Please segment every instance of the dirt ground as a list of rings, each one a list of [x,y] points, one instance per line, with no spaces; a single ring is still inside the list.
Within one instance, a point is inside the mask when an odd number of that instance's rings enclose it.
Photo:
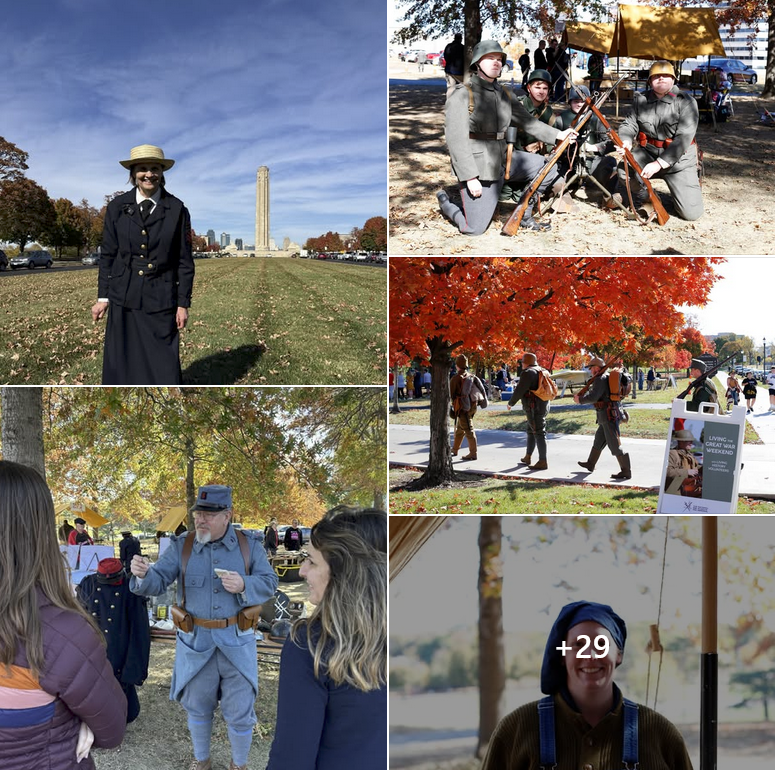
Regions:
[[[701,123],[696,137],[704,156],[705,178],[703,186],[705,213],[698,221],[686,222],[673,215],[663,228],[655,222],[643,227],[620,211],[607,212],[579,197],[575,213],[553,215],[551,231],[540,233],[524,231],[511,238],[500,234],[501,227],[514,207],[501,205],[488,230],[479,237],[464,236],[440,214],[435,194],[442,187],[452,192],[456,184],[444,142],[444,115],[445,89],[396,60],[391,64],[390,103],[390,208],[389,251],[390,255],[452,254],[695,254],[775,254],[775,129],[758,122],[757,106],[775,111],[775,99],[759,100],[760,85],[736,84],[733,92],[734,118],[714,131],[712,125]],[[655,179],[654,186],[669,214],[674,213],[665,182]],[[615,105],[607,104],[603,111],[615,128],[620,124],[627,107],[620,104],[620,118],[615,118]]]
[[[141,710],[139,717],[128,726],[124,740],[118,748],[109,750],[93,750],[93,756],[98,770],[188,770],[193,757],[185,711],[179,704],[168,700],[174,659],[175,643],[153,640],[152,644],[148,678],[143,686],[138,688]],[[248,764],[251,770],[263,770],[267,765],[275,726],[279,672],[279,655],[263,655],[259,647],[259,694],[255,704],[258,721],[254,729],[254,736]],[[230,755],[226,725],[218,709],[211,739],[213,770],[228,770]],[[280,589],[293,600],[307,600],[308,594],[307,583],[280,583]],[[306,602],[307,611],[311,613],[312,605]]]

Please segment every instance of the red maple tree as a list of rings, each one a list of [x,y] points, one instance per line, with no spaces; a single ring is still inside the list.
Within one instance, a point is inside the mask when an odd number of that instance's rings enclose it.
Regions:
[[[462,350],[479,354],[486,359],[509,350],[542,349],[567,355],[582,350],[598,350],[614,344],[622,354],[636,354],[644,337],[674,339],[686,322],[678,306],[704,304],[717,277],[712,266],[725,260],[717,257],[461,257],[403,257],[390,260],[390,360],[396,360],[400,354],[429,360],[432,368],[430,464],[416,486],[434,486],[451,480],[453,475],[448,437],[449,377],[452,354]]]

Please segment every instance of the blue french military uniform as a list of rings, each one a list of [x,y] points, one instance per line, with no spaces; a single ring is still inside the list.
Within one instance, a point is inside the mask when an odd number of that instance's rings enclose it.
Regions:
[[[256,536],[246,532],[250,549],[250,574],[245,576],[245,566],[234,529],[230,523],[225,534],[219,541],[202,544],[195,541],[190,559],[186,568],[186,609],[197,619],[227,619],[235,616],[243,608],[264,603],[273,596],[278,584],[278,577],[269,564],[264,549]],[[170,698],[181,701],[182,690],[188,685],[196,686],[195,677],[216,651],[221,651],[243,675],[247,686],[244,695],[253,701],[257,693],[257,664],[255,635],[253,630],[242,631],[233,623],[224,628],[206,628],[195,625],[191,633],[177,632],[177,643]],[[139,595],[152,596],[161,594],[180,574],[183,548],[186,533],[180,536],[172,536],[170,546],[142,580],[132,576],[130,589]],[[234,571],[242,575],[245,582],[245,591],[241,594],[233,594],[225,590],[214,572],[215,568]],[[182,604],[182,587],[179,583],[177,590],[177,602]]]

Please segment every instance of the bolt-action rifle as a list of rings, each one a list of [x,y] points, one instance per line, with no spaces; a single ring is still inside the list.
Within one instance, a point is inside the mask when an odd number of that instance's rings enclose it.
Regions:
[[[736,356],[738,354],[733,354],[708,370],[690,383],[685,390],[676,397],[678,399],[684,399],[692,389],[700,385],[709,377],[715,376],[716,372],[725,364]]]
[[[596,374],[591,377],[576,395],[579,399],[582,398],[594,383],[612,364],[618,357],[613,357],[604,363],[604,366]]]
[[[548,174],[574,139],[569,136],[557,145],[547,158],[546,162],[523,192],[516,207],[502,229],[502,234],[513,236],[518,232],[521,221],[531,200]],[[577,134],[594,114],[592,108],[599,110],[611,94],[627,76],[623,74],[613,85],[609,90],[597,95],[596,99],[589,98],[574,119],[571,127]]]
[[[642,180],[646,188],[659,225],[664,225],[670,218],[658,196],[654,191],[650,181],[642,176],[642,169],[622,140],[595,105],[591,105],[590,109],[600,120],[614,144],[623,151],[624,155],[625,166],[631,166]],[[629,184],[629,173],[625,167],[625,180],[631,207],[637,219],[643,224],[647,224],[650,220],[639,217],[635,209]]]

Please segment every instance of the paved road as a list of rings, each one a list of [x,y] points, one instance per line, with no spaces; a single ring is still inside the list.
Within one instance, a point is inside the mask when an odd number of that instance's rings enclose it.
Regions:
[[[576,465],[579,460],[586,460],[592,443],[592,435],[547,434],[548,471],[533,471],[518,462],[524,453],[527,436],[525,432],[498,430],[477,430],[478,449],[476,461],[463,462],[459,457],[454,460],[454,468],[489,475],[499,475],[571,483],[588,483],[627,487],[657,488],[661,479],[665,450],[665,440],[622,438],[622,446],[631,456],[633,478],[626,481],[611,481],[610,475],[619,471],[618,463],[606,448],[594,472],[590,473]],[[761,445],[744,444],[742,457],[743,469],[740,480],[739,494],[775,499],[775,412],[767,412],[769,404],[766,390],[760,390],[755,413],[747,417],[765,443]],[[391,424],[389,430],[389,462],[396,465],[427,467],[429,450],[429,427]],[[670,404],[636,407],[670,409]],[[503,408],[498,404],[493,404],[495,409]]]

